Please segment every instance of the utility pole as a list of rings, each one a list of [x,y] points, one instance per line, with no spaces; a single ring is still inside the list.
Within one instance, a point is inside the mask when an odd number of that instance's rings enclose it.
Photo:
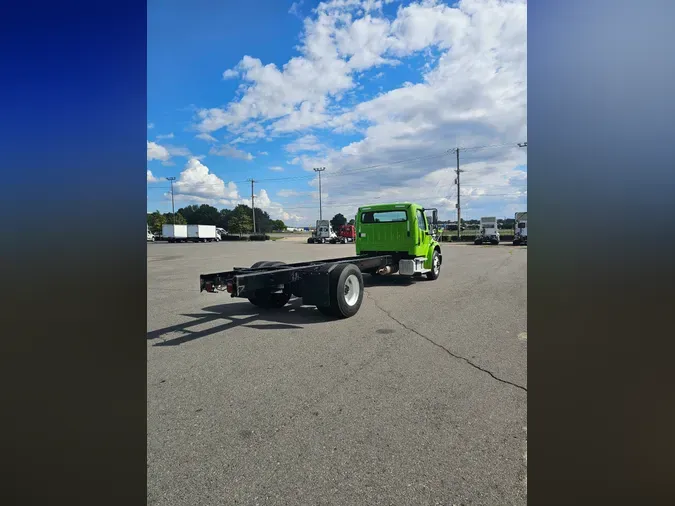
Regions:
[[[461,217],[460,184],[460,173],[465,171],[460,170],[459,154],[460,150],[459,147],[455,148],[456,158],[456,171],[457,177],[456,179],[457,187],[457,233],[458,241],[461,240]]]
[[[314,168],[313,170],[318,173],[319,183],[319,191],[320,211],[320,220],[322,220],[322,197],[321,176],[321,172],[325,171],[325,167],[320,167],[322,168]]]
[[[175,177],[167,177],[166,179],[170,181],[171,183],[172,206],[172,219],[174,226],[175,224],[175,213],[174,200],[174,196],[173,181],[177,178]]]
[[[255,234],[255,217],[254,196],[254,186],[255,180],[253,179],[248,179],[251,183],[251,190],[252,216],[253,230],[253,234]]]

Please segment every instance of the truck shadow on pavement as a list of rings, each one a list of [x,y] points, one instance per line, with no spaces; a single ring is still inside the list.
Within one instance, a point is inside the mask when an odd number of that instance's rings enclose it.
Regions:
[[[373,287],[400,286],[409,286],[417,282],[422,282],[427,280],[423,278],[414,278],[407,276],[400,276],[396,274],[390,275],[377,275],[379,276],[367,275],[363,276],[364,287],[369,288]]]
[[[188,317],[190,321],[151,331],[147,333],[147,341],[162,339],[153,345],[157,347],[176,346],[198,339],[239,327],[246,327],[262,331],[271,330],[295,330],[304,328],[300,325],[331,322],[333,318],[323,315],[313,306],[303,306],[301,299],[296,298],[291,300],[287,305],[279,309],[261,309],[248,302],[238,302],[215,305],[203,308],[203,313],[182,314],[181,316]],[[197,330],[193,328],[206,324],[214,324],[207,329]],[[181,335],[164,339],[164,338],[177,333]],[[225,320],[223,324],[218,324],[218,320]]]

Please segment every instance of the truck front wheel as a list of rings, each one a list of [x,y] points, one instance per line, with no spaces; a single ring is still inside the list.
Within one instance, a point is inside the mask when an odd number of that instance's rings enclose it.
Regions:
[[[359,310],[363,300],[364,292],[364,288],[362,274],[358,267],[352,264],[339,264],[330,272],[329,280],[330,306],[321,307],[317,306],[317,308],[321,313],[339,318],[348,318],[355,315]]]
[[[435,280],[439,277],[440,273],[440,258],[438,250],[434,250],[432,257],[432,262],[431,269],[426,275],[428,280]]]

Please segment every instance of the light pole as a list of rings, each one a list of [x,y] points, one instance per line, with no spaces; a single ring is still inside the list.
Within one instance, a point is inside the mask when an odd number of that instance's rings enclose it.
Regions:
[[[251,182],[251,188],[252,218],[252,222],[253,234],[255,234],[255,219],[254,190],[254,186],[255,180],[251,178],[251,179],[248,180]]]
[[[165,178],[171,182],[171,186],[172,206],[172,219],[174,226],[175,224],[175,213],[174,200],[174,196],[173,181],[176,180],[176,177],[166,177],[168,178]]]
[[[325,166],[320,168],[314,168],[313,170],[318,173],[319,183],[319,191],[320,211],[320,220],[322,220],[322,197],[321,176],[321,172],[325,171],[326,170]]]

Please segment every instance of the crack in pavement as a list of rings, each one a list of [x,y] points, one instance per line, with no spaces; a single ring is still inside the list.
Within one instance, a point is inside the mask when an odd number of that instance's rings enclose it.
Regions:
[[[454,353],[442,345],[425,335],[415,329],[408,326],[392,315],[391,312],[382,307],[367,291],[363,291],[375,305],[379,309],[386,314],[390,318],[402,327],[424,339],[433,345],[441,349],[454,358],[464,361],[472,367],[487,374],[497,381],[517,388],[527,393],[527,388],[516,383],[500,378],[490,371],[474,363],[470,360]]]

